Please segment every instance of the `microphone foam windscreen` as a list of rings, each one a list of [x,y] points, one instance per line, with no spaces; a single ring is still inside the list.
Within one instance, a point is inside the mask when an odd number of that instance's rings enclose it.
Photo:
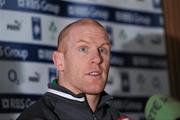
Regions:
[[[154,95],[150,97],[147,102],[145,108],[145,116],[147,120],[175,120],[180,117],[180,103],[176,100],[172,98],[166,96],[160,95]]]

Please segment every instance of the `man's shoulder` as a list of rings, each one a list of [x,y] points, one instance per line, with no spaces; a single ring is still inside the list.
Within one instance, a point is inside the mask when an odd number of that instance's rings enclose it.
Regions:
[[[44,116],[50,117],[50,120],[55,117],[53,112],[54,106],[55,105],[53,97],[51,97],[46,94],[44,95],[37,101],[29,107],[23,111],[17,119],[18,120],[28,120],[35,119],[42,120],[40,119],[46,117]]]

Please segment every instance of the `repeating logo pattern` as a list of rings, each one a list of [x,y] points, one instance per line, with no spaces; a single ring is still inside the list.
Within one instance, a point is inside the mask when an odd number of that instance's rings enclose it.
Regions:
[[[19,0],[15,1],[7,0],[0,0],[0,13],[7,13],[12,19],[5,22],[3,18],[0,22],[6,23],[0,26],[2,30],[0,33],[14,33],[15,38],[9,39],[8,38],[11,34],[7,35],[6,39],[0,36],[0,41],[7,41],[5,42],[0,42],[0,64],[6,61],[16,63],[22,67],[19,68],[11,67],[7,69],[5,76],[2,80],[4,83],[21,88],[23,92],[26,87],[30,90],[38,90],[43,89],[48,86],[42,83],[46,82],[50,82],[57,77],[57,71],[52,65],[51,55],[53,50],[55,49],[56,41],[58,32],[62,27],[63,24],[80,18],[89,17],[98,20],[107,24],[105,27],[108,31],[111,42],[114,48],[111,55],[111,67],[115,73],[111,72],[109,76],[108,85],[115,88],[113,92],[121,98],[116,100],[120,103],[115,106],[123,106],[122,112],[142,112],[143,105],[142,103],[146,100],[142,98],[138,99],[134,97],[129,102],[129,95],[133,94],[134,96],[139,95],[148,95],[157,91],[166,92],[165,89],[167,84],[162,81],[164,74],[160,75],[153,73],[152,75],[151,72],[156,70],[164,72],[167,71],[166,56],[161,53],[153,53],[155,52],[148,48],[156,47],[159,51],[164,44],[163,29],[163,20],[162,13],[160,13],[145,11],[120,8],[109,5],[99,4],[98,5],[86,3],[62,1],[38,0]],[[18,96],[22,92],[16,91],[11,92],[17,92],[16,96],[11,95],[10,97],[0,95],[0,101],[3,102],[3,110],[0,109],[0,113],[5,111],[12,110],[19,112],[28,107],[35,99],[31,99],[35,97],[33,91],[31,96],[22,95]],[[160,0],[152,0],[152,4],[149,6],[156,8],[160,8]],[[136,0],[135,2],[131,0],[131,3],[143,3],[147,0]],[[18,41],[21,35],[25,34],[25,38],[22,41]],[[148,52],[144,51],[146,47],[150,50]],[[11,101],[15,106],[10,106]],[[154,30],[157,30],[157,34],[154,34]],[[25,64],[29,64],[25,68],[24,68]],[[41,88],[38,86],[40,85],[44,86]],[[21,75],[27,71],[28,73]],[[16,13],[20,14],[17,17]],[[11,2],[14,6],[12,8]],[[17,32],[23,34],[16,34]],[[19,102],[21,105],[17,106]],[[122,95],[128,96],[127,98]],[[29,94],[32,91],[28,91]]]

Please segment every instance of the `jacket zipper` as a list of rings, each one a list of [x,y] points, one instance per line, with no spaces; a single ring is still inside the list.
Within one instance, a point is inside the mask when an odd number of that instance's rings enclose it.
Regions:
[[[95,115],[96,109],[95,112],[93,112],[88,103],[86,99],[85,101],[85,105],[86,103],[87,107],[91,113],[93,118],[93,120],[97,120],[96,113]]]
[[[97,120],[96,115],[93,113],[92,112],[93,116],[93,120]]]

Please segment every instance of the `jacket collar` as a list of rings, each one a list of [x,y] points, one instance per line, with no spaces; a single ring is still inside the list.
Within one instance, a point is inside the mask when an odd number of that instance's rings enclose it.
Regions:
[[[49,93],[56,94],[54,95],[60,96],[67,99],[77,101],[82,102],[86,101],[85,94],[81,93],[79,94],[75,94],[66,88],[57,84],[57,80],[54,80],[53,82],[49,84],[49,87],[47,91]],[[101,97],[98,105],[99,107],[105,105],[103,104],[107,104],[108,103],[109,105],[109,101],[111,101],[113,99],[112,96],[108,95],[104,90],[101,94]]]
[[[113,97],[108,94],[104,91],[101,93],[101,95],[98,106],[96,107],[101,107],[105,105],[108,105],[108,107],[111,103],[113,99]]]
[[[85,101],[85,96],[83,93],[77,94],[75,94],[69,90],[64,87],[59,85],[55,82],[52,83],[51,84],[50,82],[49,87],[47,91],[49,93],[56,94],[54,95],[60,96],[67,99],[76,101],[83,102]]]

